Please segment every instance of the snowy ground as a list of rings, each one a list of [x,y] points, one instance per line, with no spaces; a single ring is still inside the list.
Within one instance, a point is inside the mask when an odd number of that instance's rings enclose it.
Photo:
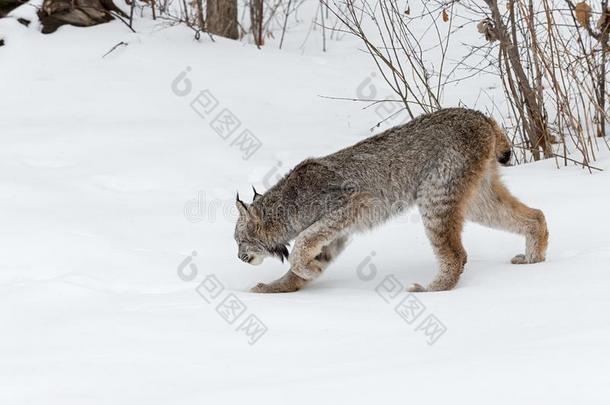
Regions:
[[[551,238],[546,263],[514,267],[508,260],[523,249],[522,238],[468,224],[464,237],[470,260],[458,286],[454,291],[416,295],[425,309],[410,324],[394,311],[406,292],[387,303],[377,290],[394,278],[402,283],[429,281],[435,273],[434,258],[415,211],[371,233],[357,237],[323,277],[301,292],[283,295],[255,295],[246,291],[257,282],[275,280],[287,267],[271,260],[256,268],[240,263],[233,238],[235,190],[251,197],[250,183],[263,190],[280,174],[307,156],[322,155],[363,138],[378,119],[375,111],[354,103],[323,99],[319,95],[352,97],[375,68],[351,38],[330,41],[328,53],[321,52],[319,33],[313,32],[303,46],[306,28],[289,35],[285,50],[270,45],[261,52],[250,45],[223,40],[194,42],[188,29],[164,29],[142,20],[135,35],[117,22],[84,30],[67,26],[48,37],[6,18],[0,21],[0,32],[7,44],[0,49],[0,312],[0,404],[66,404],[385,403],[391,400],[421,403],[526,404],[603,404],[610,398],[610,273],[609,154],[603,151],[597,165],[606,171],[589,174],[575,166],[557,170],[551,161],[502,170],[513,193],[546,212]],[[225,107],[242,122],[238,132],[223,140],[209,125]],[[248,160],[233,140],[246,128],[263,143]],[[219,102],[211,113],[199,115],[189,105],[205,89]],[[482,85],[475,83],[447,95],[448,104],[475,100]],[[227,298],[246,309],[231,325],[215,310]],[[225,289],[208,304],[196,290],[207,277],[207,287],[218,281]],[[252,314],[265,324],[265,334],[248,334],[240,326]],[[172,83],[189,66],[190,93],[182,80]],[[102,58],[120,40],[129,43]],[[368,282],[358,274],[375,272]]]

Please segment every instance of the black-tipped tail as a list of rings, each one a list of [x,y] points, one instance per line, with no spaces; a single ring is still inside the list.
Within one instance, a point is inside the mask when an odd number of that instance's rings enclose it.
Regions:
[[[510,161],[512,153],[510,149],[506,151],[501,155],[497,158],[497,160],[500,164],[504,165],[508,165]]]

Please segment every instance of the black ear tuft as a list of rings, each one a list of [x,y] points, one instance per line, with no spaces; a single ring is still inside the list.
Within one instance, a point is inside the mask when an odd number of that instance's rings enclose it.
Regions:
[[[241,213],[243,208],[243,212],[248,213],[248,206],[239,198],[239,194],[237,191],[236,200],[236,204],[239,209]]]
[[[255,188],[256,187],[252,186],[253,192],[254,192],[253,201],[255,201],[261,197],[262,197],[262,194],[258,193]]]

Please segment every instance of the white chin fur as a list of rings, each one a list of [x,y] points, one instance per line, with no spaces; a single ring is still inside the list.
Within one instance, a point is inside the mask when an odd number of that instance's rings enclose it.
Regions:
[[[249,263],[252,265],[260,265],[263,261],[263,257],[259,256],[255,256]]]

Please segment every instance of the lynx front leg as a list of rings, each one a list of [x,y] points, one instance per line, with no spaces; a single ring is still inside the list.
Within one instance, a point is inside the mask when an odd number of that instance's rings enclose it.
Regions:
[[[321,252],[317,255],[315,259],[325,268],[344,250],[347,245],[348,240],[348,236],[340,236],[332,241],[327,245],[323,246]]]
[[[497,228],[524,235],[526,239],[526,245],[525,254],[518,254],[510,261],[514,264],[523,264],[540,262],[545,260],[546,251],[548,243],[548,232],[544,215],[540,210],[530,208],[511,195],[494,172],[482,185],[467,211],[467,218],[493,228]]]
[[[285,276],[270,285],[260,284],[252,290],[256,292],[282,292],[295,291],[318,277],[327,266],[345,247],[347,239],[347,235],[354,226],[362,225],[366,226],[371,219],[369,213],[374,201],[368,194],[360,193],[352,196],[344,207],[328,214],[311,225],[297,236],[289,258],[291,269]]]
[[[309,282],[305,279],[298,276],[290,269],[285,275],[269,284],[261,283],[258,284],[250,290],[251,292],[262,293],[274,293],[293,292],[299,290]],[[343,251],[347,243],[347,236],[340,236],[332,241],[328,244],[322,247],[321,251],[314,259],[318,267],[319,267],[322,272],[335,257]]]
[[[271,293],[292,292],[297,291],[304,287],[309,281],[298,276],[291,270],[290,270],[280,278],[269,284],[259,283],[249,291],[259,293]],[[323,246],[319,254],[314,258],[315,264],[320,270],[321,273],[343,250],[347,244],[347,236],[341,236],[327,244]]]
[[[353,219],[346,213],[342,212],[319,220],[299,235],[295,241],[294,247],[289,258],[291,265],[291,271],[300,277],[308,281],[318,278],[332,260],[344,249],[347,239],[342,233],[346,231],[353,223]]]

